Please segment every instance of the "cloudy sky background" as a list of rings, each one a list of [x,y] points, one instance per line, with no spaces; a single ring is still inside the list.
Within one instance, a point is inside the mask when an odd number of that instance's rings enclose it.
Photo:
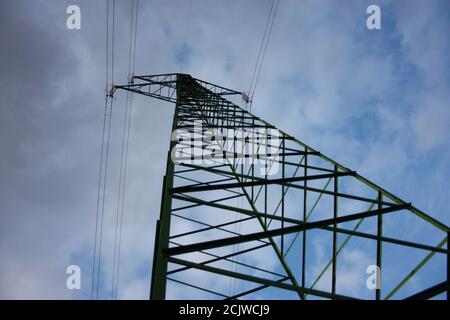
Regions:
[[[253,105],[254,113],[366,177],[448,225],[450,220],[448,211],[450,164],[450,99],[449,57],[450,3],[446,1],[352,1],[282,0]],[[105,51],[106,1],[2,0],[0,4],[0,90],[1,96],[0,111],[0,298],[89,298],[105,79]],[[167,1],[141,0],[136,63],[137,74],[180,72],[184,60],[183,71],[199,78],[238,90],[247,90],[270,6],[270,0],[222,1],[193,0],[192,15],[186,48],[183,44],[186,31],[189,1]],[[148,298],[155,222],[159,212],[161,186],[174,106],[154,100],[135,97],[130,149],[119,298]],[[122,92],[114,103],[109,199],[105,220],[105,243],[112,243],[122,120],[125,99]],[[120,84],[127,81],[130,2],[117,0],[115,78]],[[66,267],[72,263],[82,267],[82,291],[66,290]],[[366,9],[369,4],[379,4],[382,10],[382,30],[370,31],[366,28]],[[82,29],[74,32],[66,28],[66,7],[71,4],[80,5],[82,13]],[[103,298],[107,298],[112,255],[111,246],[105,245]]]

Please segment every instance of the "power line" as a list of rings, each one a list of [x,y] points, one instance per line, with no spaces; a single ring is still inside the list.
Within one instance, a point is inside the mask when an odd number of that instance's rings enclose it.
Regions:
[[[272,20],[270,28],[264,50],[263,54],[257,75],[254,85],[253,91],[251,95],[252,99],[253,98],[260,75],[261,71],[263,65],[267,50],[270,39],[274,24],[277,13],[278,12],[279,0],[276,0],[276,4],[275,9]]]
[[[100,278],[101,264],[102,250],[103,234],[104,216],[106,195],[107,177],[108,169],[109,151],[111,131],[112,107],[113,103],[113,99],[110,99],[109,114],[105,115],[108,117],[107,132],[106,146],[105,163],[103,179],[103,190],[102,201],[101,220],[100,224],[99,247],[97,273],[97,279],[96,298],[99,299]]]
[[[132,110],[133,110],[133,93],[129,91],[129,108],[127,130],[126,136],[125,151],[125,156],[123,178],[122,198],[121,215],[119,229],[119,238],[118,253],[117,262],[116,285],[116,297],[117,299],[118,284],[120,265],[121,246],[123,225],[124,210],[126,186],[126,182],[128,163],[128,155],[130,135]],[[133,64],[132,75],[134,76],[136,60],[137,36],[138,14],[139,4],[139,0],[136,0],[136,15],[134,20],[135,22],[134,43],[133,50]]]
[[[94,299],[94,294],[96,262],[97,249],[98,227],[99,214],[100,208],[101,186],[103,167],[103,160],[105,140],[106,125],[107,121],[108,91],[109,69],[109,51],[108,53],[109,45],[109,1],[107,0],[106,3],[106,60],[105,93],[105,98],[104,117],[103,122],[102,137],[100,157],[99,174],[97,196],[96,213],[96,217],[94,238],[93,261],[93,265],[91,281],[91,299]]]
[[[114,34],[115,0],[113,0],[112,9],[112,31],[110,35],[110,1],[106,0],[106,81],[105,79],[106,87],[104,114],[102,133],[101,147],[100,164],[97,197],[96,214],[93,262],[91,290],[91,299],[99,299],[101,262],[102,252],[103,233],[107,180],[109,151],[111,132],[111,126],[113,99],[109,95],[108,91],[110,78],[111,73],[111,83],[113,83],[114,71]],[[112,36],[111,47],[110,44],[110,39]]]
[[[101,221],[100,225],[99,246],[99,253],[97,271],[97,282],[96,295],[97,299],[99,298],[100,282],[101,266],[103,235],[104,216],[106,196],[107,176],[108,170],[109,150],[111,131],[112,108],[113,106],[113,97],[110,97],[110,105],[108,118],[106,147],[105,164],[105,168],[103,184],[103,195],[102,202]],[[112,0],[112,20],[111,53],[111,84],[114,85],[114,69],[115,47],[115,0]]]
[[[137,40],[138,22],[139,3],[141,1],[137,0],[136,7],[136,15],[135,24],[134,41],[134,47],[133,62],[133,66],[132,68],[133,72],[133,76],[135,72],[136,58],[136,52]]]
[[[120,167],[119,180],[119,185],[117,199],[116,218],[116,222],[114,239],[114,254],[113,263],[112,286],[112,292],[111,296],[113,300],[115,296],[116,278],[117,280],[116,271],[116,265],[118,264],[117,257],[118,235],[119,223],[122,212],[120,209],[123,202],[122,194],[123,184],[124,186],[123,177],[123,166],[125,155],[125,144],[126,138],[128,113],[129,105],[128,99],[129,94],[127,92],[127,98],[125,110],[123,127],[122,140],[122,151]]]
[[[116,286],[115,291],[115,297],[117,300],[118,285],[120,266],[121,245],[122,239],[123,222],[124,212],[124,204],[126,185],[127,167],[128,158],[129,142],[131,123],[132,107],[133,95],[131,92],[130,97],[130,102],[128,114],[128,119],[126,139],[125,146],[125,158],[124,165],[123,180],[121,209],[119,227],[119,240],[117,258],[117,267],[115,285]]]
[[[252,76],[250,86],[248,92],[248,99],[250,103],[250,112],[251,108],[253,99],[256,89],[257,84],[259,79],[266,54],[271,35],[276,17],[278,12],[279,0],[272,0],[272,2],[269,13],[266,23],[265,28],[259,49],[258,54]]]
[[[129,95],[127,91],[126,105],[124,109],[125,110],[122,137],[122,142],[121,157],[119,177],[119,184],[117,197],[116,216],[114,239],[113,269],[112,276],[112,282],[111,286],[112,290],[111,294],[111,298],[114,299],[115,294],[115,290],[117,257],[118,233],[120,213],[121,197],[122,193],[123,181],[122,183],[123,175],[123,167],[125,147],[125,139],[128,111],[129,103],[128,105]],[[130,78],[132,47],[132,41],[134,22],[134,2],[136,1],[132,0],[131,5],[130,30],[129,52],[128,61],[128,76],[130,82]]]
[[[122,138],[122,146],[119,179],[119,185],[117,198],[116,219],[116,225],[114,239],[114,254],[113,265],[112,288],[111,299],[117,299],[119,277],[120,265],[120,259],[124,212],[125,201],[126,179],[128,156],[129,143],[133,97],[133,93],[127,92],[123,127]],[[139,0],[132,0],[131,6],[130,23],[130,33],[128,65],[128,74],[129,82],[132,82],[132,78],[134,75],[136,59],[137,32],[138,14]]]
[[[111,60],[112,58],[111,67],[111,74],[112,72],[111,79],[112,85],[114,85],[114,62],[115,54],[114,56],[115,50],[115,0],[111,0],[113,1],[112,21],[112,45]]]
[[[106,3],[106,50],[105,90],[105,102],[103,122],[102,137],[100,157],[99,174],[97,196],[96,212],[95,233],[94,240],[93,261],[93,265],[91,283],[91,299],[94,299],[95,277],[97,253],[98,231],[100,208],[100,202],[102,190],[103,163],[105,144],[105,136],[107,124],[108,93],[109,79],[109,0],[107,0]]]
[[[266,37],[267,32],[270,21],[270,17],[271,17],[275,1],[276,0],[273,0],[271,6],[269,13],[268,19],[267,19],[264,32],[261,41],[259,49],[257,58],[253,72],[250,85],[248,91],[249,95],[250,94],[253,86],[254,81],[257,71],[261,55]]]

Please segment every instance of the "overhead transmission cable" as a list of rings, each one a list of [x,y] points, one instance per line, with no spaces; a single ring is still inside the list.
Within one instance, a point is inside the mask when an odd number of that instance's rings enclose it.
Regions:
[[[252,103],[254,94],[256,89],[257,82],[258,82],[265,57],[273,28],[278,9],[279,0],[272,0],[262,39],[260,45],[257,58],[253,72],[249,89],[246,97],[243,96],[244,100],[249,103],[250,111],[251,112]],[[232,269],[233,273],[238,271],[238,258],[236,254],[239,250],[239,245],[233,245]],[[236,279],[230,277],[229,281],[229,285],[228,292],[230,296],[235,294],[236,290]],[[240,234],[241,230],[241,222],[238,222],[239,215],[237,213],[235,217],[235,222],[236,222],[234,231]],[[241,198],[237,198],[238,204],[236,205],[240,208],[243,207],[243,202]]]
[[[108,119],[106,147],[105,162],[105,166],[103,178],[103,194],[102,201],[101,220],[100,224],[99,247],[98,258],[97,275],[97,279],[96,298],[99,299],[100,295],[101,274],[102,254],[103,233],[104,219],[105,207],[108,171],[109,151],[111,132],[112,106],[113,108],[113,97],[108,94],[109,100],[109,110]],[[115,50],[115,7],[116,1],[112,0],[112,10],[111,51],[111,62],[110,66],[111,70],[111,86],[115,85],[114,84]]]
[[[109,68],[109,1],[107,0],[106,3],[106,60],[105,95],[105,102],[103,124],[102,135],[101,150],[99,170],[98,187],[97,193],[96,216],[95,229],[94,238],[93,261],[93,266],[91,280],[91,299],[94,299],[95,278],[97,250],[99,217],[100,207],[101,190],[101,186],[103,171],[103,161],[105,141],[105,136],[107,121],[108,94]]]
[[[127,92],[122,135],[122,145],[119,178],[119,185],[117,198],[116,219],[116,223],[114,241],[114,251],[111,299],[117,299],[118,295],[119,282],[120,266],[121,245],[122,239],[123,221],[125,205],[127,167],[131,122],[133,99],[133,92]],[[136,61],[137,32],[139,5],[139,0],[132,0],[131,6],[130,23],[130,37],[129,46],[128,69],[128,75],[129,83],[133,83]]]
[[[256,61],[251,80],[250,86],[247,93],[247,101],[250,105],[250,110],[251,112],[252,103],[253,99],[261,72],[264,61],[267,51],[276,17],[278,12],[279,0],[272,0],[272,1],[268,17],[266,23],[262,39],[260,45]]]
[[[106,72],[105,101],[103,125],[102,133],[100,163],[97,196],[96,215],[95,230],[91,284],[91,299],[99,299],[101,279],[100,278],[102,247],[103,230],[105,206],[108,165],[109,150],[111,131],[111,124],[113,100],[109,95],[109,83],[111,74],[111,83],[113,83],[114,71],[114,32],[115,0],[113,0],[112,9],[112,31],[110,34],[110,6],[110,0],[106,0]],[[112,41],[109,40],[112,36]]]

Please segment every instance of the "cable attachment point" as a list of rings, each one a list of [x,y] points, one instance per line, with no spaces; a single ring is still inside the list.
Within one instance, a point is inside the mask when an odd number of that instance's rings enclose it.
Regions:
[[[242,100],[247,104],[252,102],[251,98],[250,97],[247,93],[243,92],[242,93]]]
[[[116,87],[114,86],[112,86],[108,94],[108,97],[112,98],[114,95],[116,91]]]

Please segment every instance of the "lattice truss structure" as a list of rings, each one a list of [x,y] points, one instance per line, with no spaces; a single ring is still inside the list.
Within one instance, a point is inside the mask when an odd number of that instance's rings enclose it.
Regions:
[[[449,256],[447,241],[449,227],[359,175],[231,102],[227,97],[242,94],[180,73],[148,76],[135,76],[129,84],[114,87],[174,103],[173,129],[163,186],[160,218],[157,223],[150,299],[176,298],[231,299],[410,299],[448,298]]]

